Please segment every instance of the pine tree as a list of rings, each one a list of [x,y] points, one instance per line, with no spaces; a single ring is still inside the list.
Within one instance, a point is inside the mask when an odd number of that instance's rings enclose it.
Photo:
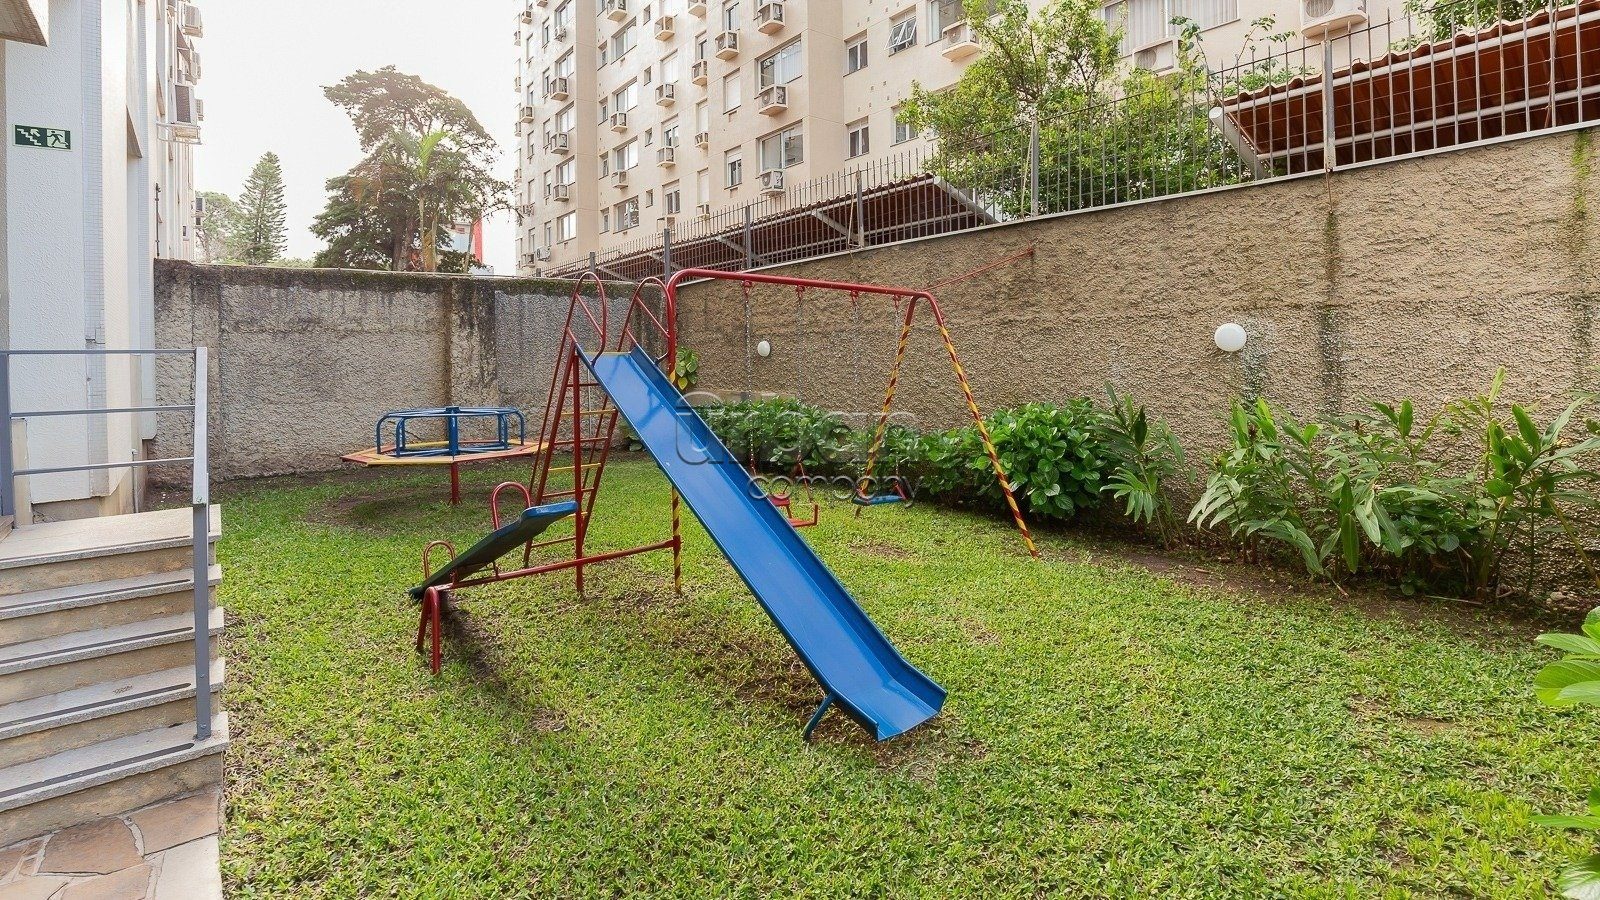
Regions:
[[[255,165],[245,184],[237,204],[237,258],[244,263],[258,265],[269,263],[282,256],[287,246],[285,231],[286,209],[280,160],[273,152],[266,152]]]

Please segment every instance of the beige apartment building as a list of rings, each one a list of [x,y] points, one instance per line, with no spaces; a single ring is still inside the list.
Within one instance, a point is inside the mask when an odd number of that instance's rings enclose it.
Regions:
[[[897,114],[915,83],[933,91],[953,83],[980,52],[959,0],[531,0],[518,13],[519,214],[519,271],[528,273],[580,263],[590,255],[644,240],[718,210],[792,195],[798,185],[916,148],[922,140]],[[1110,0],[1103,14],[1123,30],[1127,63],[1161,71],[1176,60],[1176,16],[1192,17],[1203,29],[1202,43],[1213,65],[1231,65],[1255,19],[1272,15],[1277,28],[1310,40],[1364,25],[1370,12],[1363,0]]]

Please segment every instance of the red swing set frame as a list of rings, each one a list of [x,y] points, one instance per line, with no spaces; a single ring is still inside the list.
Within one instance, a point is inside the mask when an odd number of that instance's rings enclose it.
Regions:
[[[681,496],[674,487],[670,493],[670,536],[657,542],[595,553],[588,550],[589,526],[615,434],[618,412],[598,383],[587,378],[580,352],[586,338],[601,352],[610,344],[611,323],[605,283],[591,271],[576,279],[555,360],[541,428],[542,446],[533,463],[528,483],[506,482],[496,486],[490,494],[491,519],[497,529],[500,524],[499,496],[506,489],[517,489],[529,507],[567,499],[575,502],[572,534],[523,543],[520,567],[502,570],[498,559],[488,566],[454,575],[448,584],[424,590],[416,647],[423,653],[431,630],[431,667],[436,674],[441,664],[441,609],[461,589],[568,569],[573,570],[576,590],[582,594],[586,566],[638,554],[667,550],[673,553],[673,593],[682,592]],[[747,272],[684,268],[665,281],[654,276],[638,283],[630,299],[612,349],[624,352],[658,338],[665,350],[653,360],[672,368],[677,352],[677,290],[686,279],[742,281],[746,290],[753,284],[788,285],[802,293],[809,289],[844,292],[856,303],[863,296],[885,297],[904,305],[897,348],[860,487],[871,482],[886,431],[918,306],[925,304],[929,309],[1014,522],[1032,557],[1039,556],[974,396],[938,301],[929,291]],[[421,558],[424,582],[432,577],[431,551],[441,547],[456,557],[455,547],[446,540],[427,543]],[[571,557],[534,563],[534,551],[571,543]],[[663,296],[663,315],[658,318],[646,301],[646,288],[656,287]],[[554,465],[563,448],[570,451],[570,465]],[[595,297],[586,297],[583,288],[593,282]],[[570,473],[570,488],[554,480]],[[636,320],[649,331],[635,331]],[[598,300],[598,315],[590,304]]]

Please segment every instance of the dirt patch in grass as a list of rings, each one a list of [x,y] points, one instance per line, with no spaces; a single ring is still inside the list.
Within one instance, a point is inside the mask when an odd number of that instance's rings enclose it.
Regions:
[[[1392,723],[1421,734],[1442,734],[1460,730],[1459,723],[1440,717],[1398,714],[1384,698],[1361,695],[1354,695],[1346,700],[1345,705],[1358,720],[1374,723]]]
[[[914,554],[900,547],[886,542],[874,540],[853,543],[850,549],[875,557],[899,560],[914,558]]]
[[[441,514],[440,499],[436,491],[412,488],[380,496],[357,494],[338,497],[312,505],[305,518],[307,522],[357,530],[371,533],[410,534],[419,526],[437,521]]]

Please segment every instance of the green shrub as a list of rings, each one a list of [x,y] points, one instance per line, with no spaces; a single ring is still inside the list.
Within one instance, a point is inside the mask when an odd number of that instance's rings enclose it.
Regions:
[[[1095,408],[1090,400],[1081,397],[1061,405],[1034,403],[995,411],[985,420],[1002,465],[1024,510],[1035,517],[1065,520],[1073,518],[1078,511],[1097,506],[1103,486],[1106,466],[1097,436]],[[941,435],[932,445],[931,461],[933,472],[926,485],[936,498],[999,507],[1004,499],[976,426],[966,426]]]
[[[1540,702],[1553,707],[1600,706],[1600,609],[1590,610],[1584,621],[1581,634],[1542,634],[1537,642],[1566,652],[1565,658],[1547,665],[1535,676],[1534,689]],[[1600,854],[1591,854],[1565,867],[1557,879],[1557,887],[1565,897],[1583,900],[1600,896]],[[1595,785],[1587,796],[1587,813],[1576,815],[1539,815],[1532,818],[1533,823],[1547,827],[1600,832],[1600,785]]]
[[[711,428],[738,459],[759,469],[787,474],[793,472],[799,461],[810,475],[832,475],[844,471],[851,456],[850,430],[837,415],[791,398],[764,398],[702,408],[698,411]]]
[[[1183,450],[1169,426],[1162,419],[1150,420],[1145,407],[1120,394],[1108,383],[1106,387],[1109,403],[1099,414],[1096,423],[1097,437],[1106,466],[1106,478],[1102,491],[1124,504],[1123,513],[1135,523],[1155,528],[1164,546],[1171,547],[1176,541],[1176,522],[1171,505],[1169,483],[1174,477],[1187,474]]]

